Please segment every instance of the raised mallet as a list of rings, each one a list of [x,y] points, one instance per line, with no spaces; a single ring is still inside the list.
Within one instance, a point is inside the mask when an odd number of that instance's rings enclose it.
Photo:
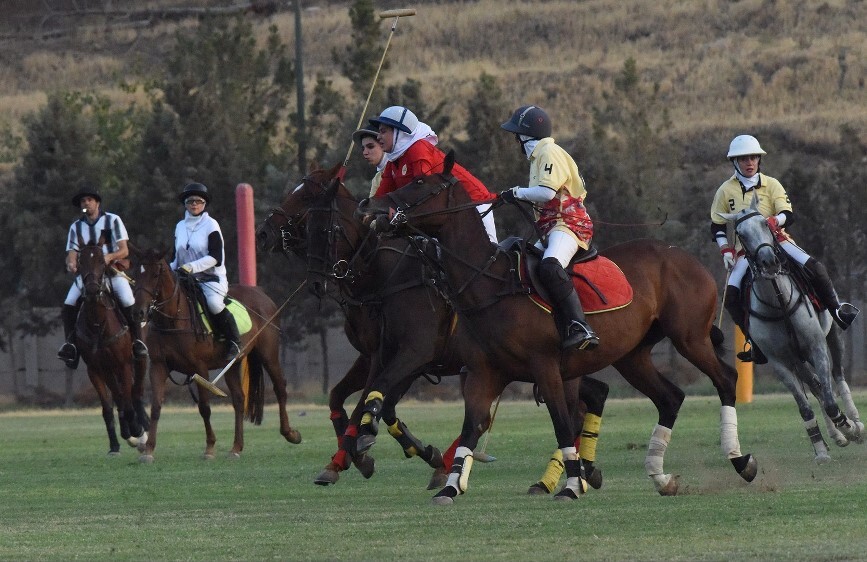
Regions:
[[[358,122],[355,129],[359,129],[364,121],[364,118],[376,83],[397,25],[399,18],[404,17],[413,16],[417,13],[415,9],[406,8],[382,11],[379,15],[379,19],[394,18],[387,42],[373,80]],[[349,162],[355,142],[353,137],[350,143],[347,153],[342,166],[337,176],[342,180]]]

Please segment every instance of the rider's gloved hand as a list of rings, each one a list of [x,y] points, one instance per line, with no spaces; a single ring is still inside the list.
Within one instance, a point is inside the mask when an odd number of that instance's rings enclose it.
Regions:
[[[731,246],[725,245],[720,248],[726,270],[731,271],[735,264],[736,260],[736,255],[734,250]]]
[[[192,274],[193,270],[192,266],[189,264],[184,264],[178,268],[178,271],[179,275],[183,275],[186,276]]]
[[[781,227],[779,223],[778,217],[773,215],[766,218],[767,223],[771,230],[771,231],[775,233],[780,230]]]
[[[515,192],[515,188],[510,188],[499,193],[498,198],[503,201],[507,203],[516,203],[517,200]]]

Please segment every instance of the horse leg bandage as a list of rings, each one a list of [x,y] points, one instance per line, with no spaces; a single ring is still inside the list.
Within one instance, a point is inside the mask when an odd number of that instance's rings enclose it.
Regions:
[[[565,468],[563,461],[562,451],[557,449],[552,455],[539,482],[549,493],[553,492]]]
[[[730,406],[722,406],[720,413],[720,425],[721,447],[723,454],[730,459],[742,456],[739,443],[737,425],[738,427],[737,413],[734,407]]]
[[[664,456],[671,439],[671,429],[660,425],[656,425],[653,431],[649,442],[648,451],[645,460],[645,469],[648,475],[653,481],[658,490],[663,488],[667,485],[671,478],[670,474],[664,474],[663,463],[664,465]]]
[[[432,447],[424,447],[422,443],[413,435],[409,431],[405,424],[398,419],[395,423],[388,426],[388,430],[389,434],[396,439],[403,449],[406,458],[410,458],[414,456],[418,456],[427,462],[431,461]]]
[[[365,400],[364,411],[360,424],[362,426],[368,426],[370,431],[375,435],[377,432],[377,427],[376,423],[382,408],[384,398],[382,393],[375,391],[370,392]]]
[[[461,446],[457,448],[451,470],[446,483],[446,487],[454,488],[457,493],[461,494],[465,493],[468,488],[468,481],[473,462],[473,455],[472,450],[466,447]]]
[[[584,460],[590,462],[595,462],[599,432],[601,425],[601,417],[587,412],[585,416],[584,422],[580,437],[579,455]]]

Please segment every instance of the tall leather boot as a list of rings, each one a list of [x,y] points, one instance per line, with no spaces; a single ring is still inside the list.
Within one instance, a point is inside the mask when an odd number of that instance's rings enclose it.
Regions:
[[[724,308],[727,310],[735,324],[740,328],[745,337],[750,342],[750,350],[741,351],[737,353],[737,358],[743,362],[752,362],[756,364],[766,364],[768,361],[766,357],[752,340],[746,327],[746,320],[743,307],[741,300],[741,293],[739,288],[729,285],[726,289],[724,304]]]
[[[548,291],[554,307],[553,311],[554,319],[561,337],[561,349],[576,348],[580,350],[594,350],[599,344],[599,339],[597,335],[587,323],[579,298],[574,289],[571,279],[556,258],[544,258],[539,265],[539,274],[540,280]]]
[[[134,319],[133,312],[133,305],[121,308],[121,309],[130,331],[133,341],[133,355],[137,358],[143,358],[148,356],[148,349],[141,336],[141,324]]]
[[[829,275],[825,266],[816,259],[811,257],[804,266],[809,275],[814,288],[819,299],[827,308],[838,325],[844,330],[850,326],[860,312],[858,308],[847,302],[840,302]]]
[[[61,313],[62,320],[64,329],[65,341],[58,351],[57,355],[69,368],[73,369],[77,368],[79,362],[80,356],[75,343],[75,331],[79,309],[80,307],[76,305],[68,305],[64,304]]]
[[[227,362],[231,361],[240,354],[240,335],[234,318],[226,307],[219,313],[215,317],[220,324],[221,330],[227,339],[228,345],[228,349],[225,358]]]

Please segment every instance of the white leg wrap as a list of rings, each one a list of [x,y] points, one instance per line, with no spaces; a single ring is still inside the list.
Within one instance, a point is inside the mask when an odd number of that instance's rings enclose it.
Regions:
[[[461,446],[456,449],[455,456],[455,464],[461,464],[461,468],[459,472],[450,472],[447,480],[446,485],[454,488],[462,494],[468,489],[468,481],[473,462],[473,453],[471,449]]]
[[[848,418],[852,420],[857,424],[860,424],[862,430],[864,429],[860,419],[860,415],[857,408],[854,404],[849,386],[845,381],[840,381],[837,385],[838,390],[842,403],[843,401],[844,410]]]
[[[654,484],[658,490],[665,487],[671,479],[671,475],[663,473],[664,456],[671,438],[671,429],[665,427],[660,425],[656,425],[650,438],[647,454],[645,460],[645,469],[649,477],[653,480]]]
[[[730,406],[722,406],[720,413],[720,424],[721,446],[722,452],[730,459],[742,456],[739,443],[737,426],[738,424],[736,409]]]
[[[573,446],[569,447],[565,447],[560,449],[563,456],[563,460],[574,460],[579,458],[576,447]]]

